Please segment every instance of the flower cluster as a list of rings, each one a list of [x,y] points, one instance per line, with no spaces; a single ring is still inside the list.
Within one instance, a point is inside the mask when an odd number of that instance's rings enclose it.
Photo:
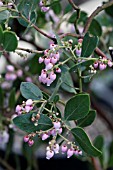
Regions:
[[[30,99],[29,99],[25,102],[23,101],[22,105],[17,105],[16,108],[16,113],[19,115],[23,114],[21,113],[26,113],[30,112],[33,108],[33,101]]]
[[[55,65],[59,60],[60,59],[60,55],[57,49],[57,45],[53,44],[50,44],[50,49],[46,49],[44,52],[44,56],[43,57],[39,57],[39,63],[44,63],[45,65],[45,70],[44,68],[41,72],[41,75],[39,77],[39,81],[44,84],[47,84],[47,86],[50,86],[52,82],[56,79],[56,75],[55,72],[57,73],[61,73],[61,69],[57,66],[59,65]]]
[[[41,0],[39,3],[40,8],[41,6],[41,11],[43,12],[47,12],[49,9],[50,8],[46,6],[46,3],[45,5],[43,0]]]
[[[113,66],[113,62],[110,60],[106,58],[100,58],[100,60],[97,60],[94,64],[93,66],[95,69],[104,70],[107,68],[108,67],[106,66],[111,67]]]

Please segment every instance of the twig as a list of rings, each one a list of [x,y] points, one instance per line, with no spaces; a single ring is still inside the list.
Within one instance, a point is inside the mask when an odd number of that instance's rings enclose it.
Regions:
[[[99,162],[98,158],[91,157],[92,164],[94,168],[94,170],[102,170],[102,169]]]
[[[14,170],[13,167],[10,166],[6,161],[1,158],[0,157],[0,162],[3,166],[7,168],[7,170]]]
[[[98,14],[105,9],[111,6],[112,4],[113,6],[113,0],[112,0],[108,2],[107,2],[101,6],[97,7],[97,9],[89,16],[85,26],[84,29],[83,33],[86,34],[92,22],[92,21],[97,14]]]
[[[27,49],[19,47],[16,49],[19,50],[25,51],[29,53],[35,53],[42,54],[44,52],[42,51],[35,50],[29,49]]]
[[[68,0],[71,5],[72,5],[73,9],[77,11],[77,17],[74,24],[75,28],[77,33],[79,33],[79,30],[77,28],[77,24],[80,17],[80,8],[76,5],[75,4],[73,1],[74,0]]]
[[[82,38],[84,37],[78,34],[72,33],[65,33],[61,35],[60,36],[61,39],[65,37],[66,36],[70,36],[78,38]]]

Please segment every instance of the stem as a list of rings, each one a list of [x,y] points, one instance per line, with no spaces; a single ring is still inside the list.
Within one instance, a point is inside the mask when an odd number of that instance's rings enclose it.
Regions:
[[[79,85],[80,93],[82,93],[82,79],[81,75],[81,71],[78,67],[78,71],[79,81]]]
[[[30,25],[34,28],[36,29],[34,30],[36,30],[43,35],[48,38],[54,41],[55,43],[56,45],[57,43],[57,42],[56,38],[51,37],[51,36],[44,32],[39,28],[35,25],[34,24]],[[20,13],[20,17],[26,21],[26,22],[30,24],[31,23],[30,20],[29,20]]]
[[[99,160],[97,158],[91,157],[92,164],[94,168],[94,170],[102,170],[101,166],[100,165]]]
[[[96,15],[97,15],[103,10],[111,6],[112,4],[113,6],[113,0],[112,0],[108,2],[107,2],[101,6],[97,7],[97,9],[89,16],[85,26],[84,29],[83,33],[86,34],[92,22],[92,21]]]
[[[7,170],[14,170],[13,167],[10,166],[6,161],[1,158],[0,159],[0,164],[1,164],[5,167],[6,167]]]
[[[19,47],[16,49],[19,50],[25,51],[29,53],[35,53],[42,54],[44,52],[42,51],[35,50],[29,49],[27,49]]]
[[[76,32],[79,33],[79,30],[77,28],[77,24],[80,17],[80,8],[74,4],[76,3],[73,2],[73,0],[68,0],[71,5],[72,5],[73,9],[77,11],[77,17],[74,24]]]

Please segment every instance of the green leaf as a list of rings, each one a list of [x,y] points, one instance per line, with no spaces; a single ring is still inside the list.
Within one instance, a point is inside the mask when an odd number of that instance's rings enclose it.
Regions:
[[[34,10],[32,13],[31,11],[30,18],[30,23],[29,23],[23,19],[21,18],[18,19],[18,21],[22,26],[27,27],[28,27],[28,30],[31,26],[31,25],[36,23],[37,15],[37,14]]]
[[[79,127],[75,127],[77,128],[73,128],[71,131],[73,135],[75,138],[75,139],[79,145],[84,151],[85,152],[90,156],[94,156],[95,157],[100,155],[101,153],[98,149],[94,147],[89,138],[83,129]]]
[[[9,100],[9,107],[10,109],[14,109],[15,103],[15,88],[13,88],[10,93]]]
[[[53,126],[51,119],[47,116],[43,114],[40,115],[40,119],[38,121],[38,126],[35,126],[33,122],[31,121],[32,115],[32,114],[36,115],[37,113],[38,112],[33,112],[31,113],[32,112],[18,116],[17,117],[13,119],[14,124],[20,129],[24,131],[29,133],[33,132],[40,131],[40,130],[45,131],[49,129]]]
[[[7,10],[3,10],[5,11],[1,11],[0,14],[0,25],[2,23],[9,18],[10,14],[11,13]]]
[[[83,118],[78,120],[77,125],[81,127],[86,127],[92,124],[95,119],[96,115],[96,111],[95,110],[91,110],[91,112],[90,110],[86,117]]]
[[[98,36],[100,37],[102,34],[102,30],[101,26],[97,20],[93,19],[93,20],[90,26],[88,31],[93,35]]]
[[[17,49],[18,43],[17,37],[15,33],[11,31],[4,31],[4,35],[2,36],[4,36],[3,41],[3,46],[4,50],[11,52],[11,51],[15,51],[16,47]]]
[[[81,57],[88,57],[92,54],[96,47],[98,43],[98,37],[96,36],[92,36],[88,34],[90,33],[86,33],[83,40],[82,46],[82,50]]]
[[[93,143],[95,147],[102,151],[104,144],[104,140],[103,136],[100,135],[96,137]]]
[[[65,65],[65,67],[64,65],[61,69],[62,71],[61,78],[62,82],[61,87],[62,89],[70,93],[76,93],[72,79],[72,78],[68,70],[70,69]]]
[[[4,94],[2,88],[0,86],[0,107],[3,107],[4,103]]]
[[[113,18],[113,5],[105,9],[105,12],[110,16]]]
[[[0,27],[0,45],[3,41],[3,30],[1,26]]]
[[[77,16],[77,12],[74,12],[70,17],[68,21],[68,22],[73,23],[76,21]]]
[[[69,3],[65,8],[64,10],[64,14],[67,14],[68,12],[72,11],[73,8],[72,7]]]
[[[24,98],[28,99],[39,100],[43,98],[42,92],[40,90],[37,86],[32,83],[28,82],[22,82],[20,88],[21,93]]]
[[[89,113],[90,103],[89,95],[87,94],[80,94],[76,95],[69,100],[68,101],[66,104],[64,117],[65,117],[66,120],[77,120],[83,118]]]
[[[54,2],[54,3],[51,7],[55,13],[57,15],[61,13],[62,8],[60,2],[56,1],[58,2]]]
[[[85,61],[83,63],[83,61],[76,64],[69,69],[70,72],[75,71],[77,71],[78,68],[81,68],[79,69],[83,68],[83,66],[85,70],[88,66],[89,66],[93,64],[95,62],[92,60],[89,60]],[[83,70],[84,69],[82,69],[82,70]]]

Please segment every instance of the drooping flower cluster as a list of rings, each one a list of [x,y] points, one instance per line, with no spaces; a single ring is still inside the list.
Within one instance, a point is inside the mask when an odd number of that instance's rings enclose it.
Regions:
[[[22,103],[22,105],[17,105],[16,108],[16,113],[19,115],[23,114],[21,113],[26,113],[30,112],[33,108],[33,101],[30,99],[26,100],[28,101]]]
[[[104,70],[108,67],[112,67],[113,66],[113,62],[110,60],[106,58],[100,58],[100,60],[97,60],[94,64],[93,66],[95,69]]]
[[[49,7],[47,7],[43,0],[40,0],[39,5],[41,8],[42,13],[43,12],[47,12],[49,9]]]
[[[50,44],[50,49],[46,49],[44,52],[44,56],[43,57],[39,57],[39,63],[44,63],[45,65],[45,70],[44,68],[41,72],[41,75],[39,77],[39,81],[44,84],[47,84],[47,86],[50,86],[52,82],[56,79],[56,73],[61,73],[61,69],[56,65],[60,58],[60,55],[57,49],[57,45],[53,44]]]

